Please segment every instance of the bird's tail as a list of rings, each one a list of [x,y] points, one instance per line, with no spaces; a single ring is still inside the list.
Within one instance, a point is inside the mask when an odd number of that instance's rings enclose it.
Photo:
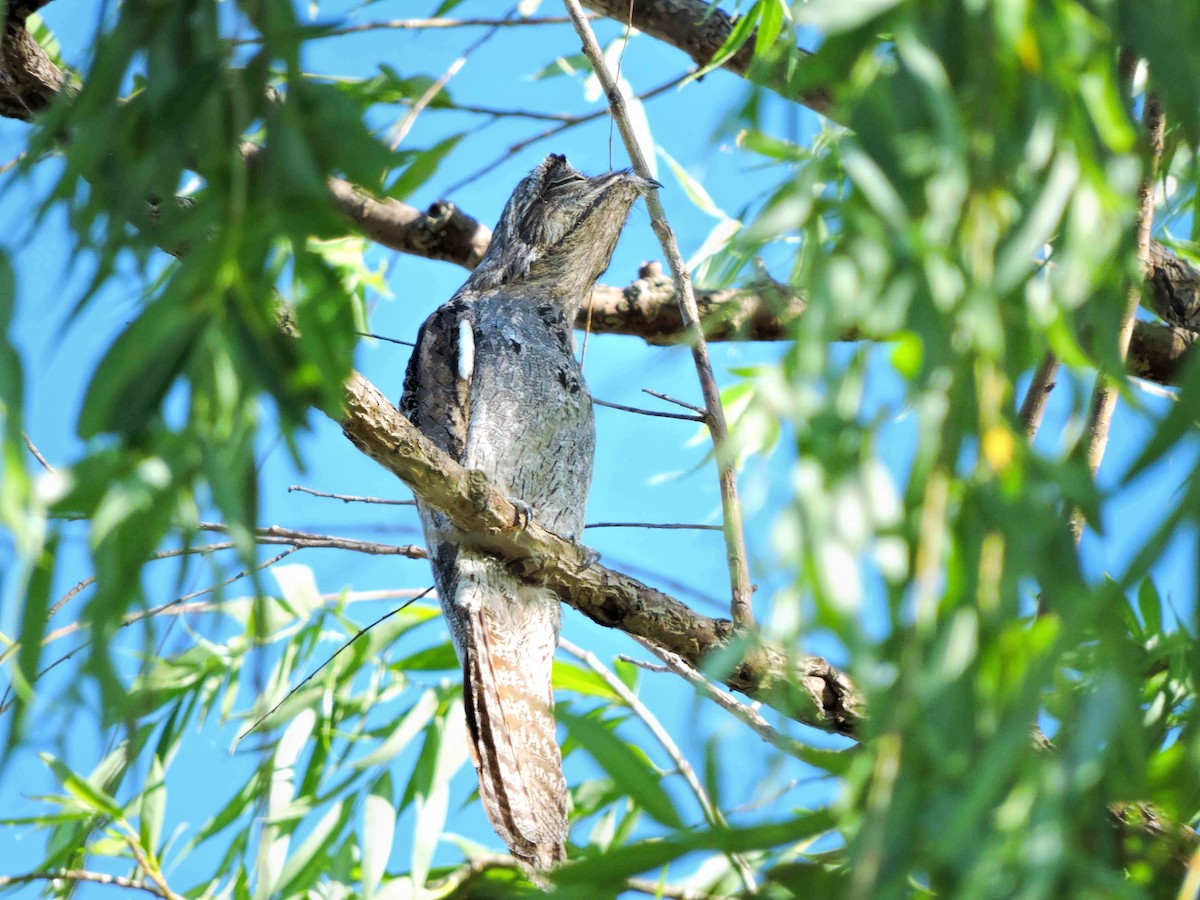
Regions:
[[[512,604],[516,609],[474,608],[465,616],[470,634],[463,657],[465,708],[473,762],[477,768],[483,805],[496,831],[516,858],[541,871],[566,858],[564,843],[567,835],[567,796],[560,751],[556,740],[550,667],[557,640],[559,608],[557,599],[541,597]]]

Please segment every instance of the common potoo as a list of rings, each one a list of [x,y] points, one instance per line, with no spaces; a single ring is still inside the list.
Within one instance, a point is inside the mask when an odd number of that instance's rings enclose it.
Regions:
[[[400,410],[425,434],[467,468],[482,470],[494,485],[525,506],[542,526],[565,537],[581,534],[594,447],[592,403],[575,355],[572,327],[577,312],[608,263],[633,202],[655,183],[625,171],[587,177],[574,170],[562,155],[551,155],[518,185],[506,205],[484,258],[457,293],[429,317],[421,328],[406,376]],[[553,711],[551,666],[558,639],[560,608],[556,595],[512,576],[505,562],[480,551],[437,510],[419,505],[436,584],[462,668],[471,756],[479,776],[481,798],[492,825],[516,858],[542,870],[565,858],[567,799]]]

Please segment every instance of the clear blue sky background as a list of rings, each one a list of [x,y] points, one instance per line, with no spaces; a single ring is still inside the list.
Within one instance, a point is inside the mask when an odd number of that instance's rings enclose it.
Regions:
[[[87,260],[69,260],[64,217],[55,213],[35,233],[29,230],[30,208],[52,182],[57,161],[42,162],[29,185],[7,186],[0,198],[0,237],[17,266],[20,311],[14,337],[26,356],[28,432],[51,463],[67,464],[82,452],[72,429],[88,374],[113,337],[137,309],[142,284],[133,276],[109,284],[80,320],[67,327],[64,316],[91,272]],[[717,522],[720,513],[714,473],[693,425],[597,408],[598,450],[587,521]],[[267,432],[263,446],[262,523],[402,543],[420,541],[412,510],[344,504],[286,492],[295,483],[326,491],[405,498],[408,490],[356,451],[331,422],[315,414],[301,445],[309,468],[297,473]],[[721,117],[750,91],[738,78],[719,71],[679,92],[669,91],[646,106],[656,142],[703,183],[718,205],[734,215],[779,177],[716,135]],[[523,152],[448,197],[446,189],[548,123],[503,118],[462,142],[433,179],[408,201],[419,207],[444,197],[491,225],[515,183],[548,152],[565,152],[578,168],[591,172],[627,165],[623,148],[604,117]],[[528,79],[556,56],[578,53],[578,41],[568,25],[507,30],[476,51],[447,89],[461,103],[556,112],[585,112],[601,102],[585,100],[580,78]],[[603,529],[585,534],[607,564],[664,587],[708,615],[724,615],[727,584],[721,538],[714,532]],[[210,720],[188,737],[170,775],[166,835],[179,828],[186,838],[246,780],[258,757],[228,752],[240,725]],[[386,30],[311,43],[304,58],[309,71],[351,77],[369,76],[383,62],[405,75],[440,75],[482,31],[473,29],[415,33]],[[762,786],[806,777],[804,767],[769,772],[763,745],[675,690],[658,690],[651,674],[643,677],[645,698],[696,763],[710,734],[726,734],[725,802],[734,807],[754,800]],[[592,336],[585,371],[595,397],[636,406],[654,406],[643,386],[699,401],[691,360],[686,349],[651,349],[635,338]],[[35,750],[49,747],[86,772],[107,747],[93,713],[49,700],[27,744],[0,774],[0,816],[26,815],[38,807],[29,797],[55,789]],[[792,436],[786,436],[769,460],[752,459],[742,477],[759,618],[769,618],[772,594],[791,578],[768,541],[776,512],[790,497]],[[1084,539],[1089,573],[1119,572],[1193,464],[1193,454],[1183,452],[1145,477],[1137,489],[1105,507],[1109,536]],[[421,322],[466,276],[461,268],[376,249],[370,259],[386,266],[391,298],[373,298],[371,329],[381,334],[411,340]],[[426,586],[431,582],[424,562],[308,549],[288,560],[312,566],[322,592]],[[1119,408],[1101,478],[1109,488],[1135,455],[1164,399],[1139,392],[1142,413]],[[880,440],[884,461],[902,486],[916,426],[899,403],[898,383],[878,381],[866,403],[895,411]],[[679,52],[642,36],[630,43],[622,73],[639,92],[684,71],[690,62]],[[94,8],[59,0],[44,10],[70,61],[85,61],[98,14]],[[634,279],[640,261],[660,256],[644,210],[636,208],[604,282],[623,285]],[[664,201],[686,256],[695,251],[716,222],[695,209],[661,160]],[[1196,597],[1194,539],[1182,534],[1156,575],[1164,594],[1186,611]],[[398,397],[409,350],[393,344],[364,341],[355,360],[366,376],[393,398]],[[475,786],[469,764],[453,782],[449,829],[498,847],[477,803],[459,809]],[[621,652],[643,655],[631,641],[564,609],[564,636],[608,659]],[[437,110],[422,115],[401,148],[425,148],[456,132],[480,128],[485,118]],[[319,6],[318,19],[358,22],[431,13],[433,2]],[[3,828],[0,832],[0,874],[23,872],[42,854],[42,835]],[[817,128],[815,116],[766,96],[764,129],[806,143]],[[714,364],[723,383],[733,383],[728,368],[780,359],[783,344],[713,345]],[[0,533],[0,631],[12,635],[17,622],[12,542]],[[70,531],[56,597],[89,573],[82,531]],[[1041,440],[1050,452],[1059,445],[1074,384],[1066,378],[1053,399]],[[202,876],[218,848],[205,848],[167,872],[175,889],[186,889]],[[28,128],[0,119],[0,163],[20,152]],[[172,598],[175,571],[154,570],[147,582],[152,603]],[[434,642],[445,632],[438,620],[395,649],[397,657]],[[788,795],[792,805],[818,804],[829,797],[829,784],[808,784]],[[396,830],[395,860],[407,860],[411,838],[411,811]],[[454,16],[497,15],[501,7],[479,2],[460,5]],[[50,699],[70,685],[69,666],[43,683]],[[804,649],[838,658],[840,648],[817,633]],[[350,613],[367,623],[389,606],[361,603]],[[591,771],[577,753],[568,766],[569,781]],[[597,26],[604,44],[621,29],[608,21]],[[185,647],[188,637],[176,627],[166,647]],[[114,890],[87,886],[78,897],[106,896]],[[878,632],[883,622],[868,615],[862,627]],[[630,730],[658,758],[647,734]],[[545,2],[542,13],[558,15],[558,6]],[[828,745],[830,739],[806,732],[806,738]]]

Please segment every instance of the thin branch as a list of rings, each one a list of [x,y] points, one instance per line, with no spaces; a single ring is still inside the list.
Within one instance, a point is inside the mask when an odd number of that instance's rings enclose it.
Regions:
[[[453,102],[450,108],[456,111],[489,116],[495,118],[521,118],[542,121],[565,123],[573,120],[575,116],[568,113],[543,112],[532,110],[489,107]]]
[[[653,880],[637,878],[628,878],[625,883],[626,888],[648,896],[665,900],[734,900],[727,895],[714,894],[707,891],[699,891],[683,887],[667,884],[662,884]]]
[[[412,545],[395,545],[317,534],[273,526],[256,531],[256,542],[265,545],[290,545],[297,549],[341,549],[373,555],[396,555],[416,559],[428,558],[425,549]],[[158,560],[187,555],[205,555],[234,548],[235,544],[230,541],[193,547],[186,547],[156,552],[149,559]],[[50,607],[47,616],[52,616],[81,591],[97,581],[95,576],[90,576],[79,582]],[[221,533],[229,533],[225,526],[215,523],[199,523],[203,530]],[[415,501],[389,501],[370,498],[349,498],[365,502],[390,503],[400,505],[415,505]],[[345,499],[342,495],[325,494],[309,491],[320,496],[327,496]],[[309,490],[298,486],[291,486],[289,490]]]
[[[1018,415],[1023,427],[1027,442],[1032,444],[1040,426],[1050,393],[1055,388],[1060,362],[1055,352],[1048,350],[1034,374],[1019,411]]]
[[[252,732],[264,721],[276,712],[282,705],[330,664],[345,650],[361,637],[373,628],[402,611],[419,599],[428,595],[433,591],[434,587],[430,586],[400,606],[388,612],[370,624],[360,629],[319,666],[292,689],[266,713],[259,718],[237,738],[238,743]]]
[[[382,600],[408,600],[422,597],[437,598],[437,594],[426,590],[408,589],[383,589],[379,590],[351,592],[337,592],[321,594],[320,598],[323,604],[375,602]],[[228,607],[228,602],[198,601],[160,608],[158,616],[177,616],[226,611]]]
[[[160,869],[149,860],[138,843],[136,834],[126,834],[124,838],[139,866],[146,874],[149,879],[157,886],[162,896],[168,900],[186,900],[182,896],[173,891],[167,883]]]
[[[0,174],[6,173],[21,163],[26,157],[27,153],[23,151],[17,155],[17,156],[0,166]]]
[[[466,18],[462,19],[440,18],[425,18],[384,20],[339,27],[325,32],[322,36],[340,36],[385,29],[396,30],[425,30],[476,27],[499,28],[564,24],[570,22],[569,17],[554,17],[526,18]]]
[[[559,647],[584,663],[594,672],[621,698],[646,726],[673,762],[696,799],[707,822],[713,826],[727,827],[727,823],[721,812],[711,801],[690,763],[661,723],[630,688],[623,682],[590,651],[586,651],[564,638],[560,638]],[[729,859],[737,870],[749,894],[757,894],[757,884],[746,860],[739,853],[729,853]]]
[[[373,602],[398,599],[409,600],[422,597],[437,598],[437,594],[428,590],[406,589],[383,589],[370,591],[325,593],[320,596],[323,604],[339,602],[349,603]],[[199,601],[161,609],[159,615],[172,616],[225,611],[229,604],[210,601]]]
[[[415,347],[415,343],[410,341],[389,337],[369,332],[364,332],[358,331],[357,334],[361,336],[409,347]]]
[[[223,542],[195,547],[188,547],[156,552],[149,559],[158,560],[187,555],[205,555],[234,548],[235,544],[231,542]],[[48,618],[53,616],[68,602],[84,589],[97,581],[96,576],[89,576],[79,582],[50,607],[47,613]]]
[[[642,528],[651,529],[723,531],[723,527],[718,525],[681,523],[650,523],[628,522],[599,522],[585,524],[585,529],[609,528]]]
[[[464,178],[452,184],[445,189],[445,194],[451,195],[488,174],[507,160],[534,144],[556,136],[570,129],[610,114],[609,106],[605,106],[589,113],[570,116],[562,120],[561,124],[529,137],[515,143],[499,156],[481,168]],[[638,101],[647,101],[683,83],[693,73],[689,71],[679,75],[637,96]]]
[[[396,126],[390,146],[393,152],[404,139],[420,114],[454,76],[467,62],[471,54],[495,35],[501,26],[494,23],[486,32],[469,46],[446,70],[412,105]]]
[[[120,626],[124,628],[178,606],[196,598],[213,592],[246,577],[252,573],[267,568],[299,550],[300,546],[293,546],[267,560],[252,567],[242,570],[221,582],[185,595],[156,607],[129,614],[123,617]],[[47,634],[43,639],[43,645],[47,645],[55,641],[84,630],[86,624],[79,622],[75,622]]]
[[[727,692],[717,687],[678,655],[655,645],[651,642],[635,636],[635,640],[652,653],[660,658],[670,671],[684,678],[702,694],[712,700],[746,724],[765,741],[783,752],[800,759],[805,758],[805,748],[803,744],[775,729],[756,709],[739,701]]]
[[[106,886],[112,886],[149,893],[164,900],[168,900],[168,895],[152,883],[104,873],[78,869],[63,869],[47,872],[33,872],[12,876],[0,876],[0,888],[21,884],[43,881],[67,881],[75,883],[88,883]]]
[[[636,659],[625,654],[621,654],[617,657],[623,661],[650,672],[661,673],[670,673],[671,669],[667,665],[652,663],[647,661]]]
[[[318,497],[341,500],[345,503],[357,502],[358,503],[405,506],[416,506],[416,500],[401,500],[389,499],[367,496],[361,496],[324,492],[298,485],[290,485],[287,492],[300,492]]]
[[[29,450],[35,458],[47,472],[53,473],[57,470],[45,459],[31,439],[23,430],[22,436]]]
[[[703,408],[678,399],[666,394],[644,388],[641,390],[647,394],[662,400],[697,412],[707,422],[707,410]]]
[[[307,548],[342,549],[374,555],[385,555],[402,556],[413,559],[428,559],[425,549],[414,545],[393,545],[314,533],[277,526],[270,526],[255,530],[256,543],[268,545],[289,545],[298,549]],[[198,527],[202,530],[220,533],[228,533],[228,527],[219,523],[199,522]]]
[[[593,405],[649,416],[691,421],[706,424],[704,416],[673,413],[669,413],[644,409],[622,405],[600,400],[593,397]]]
[[[1126,302],[1117,325],[1117,351],[1120,361],[1125,365],[1146,280],[1151,275],[1151,240],[1155,195],[1155,182],[1163,151],[1165,118],[1161,102],[1157,96],[1147,93],[1144,102],[1143,121],[1147,142],[1146,170],[1139,187],[1139,204],[1136,225],[1136,249],[1141,275],[1127,290]],[[1118,376],[1101,370],[1097,373],[1092,395],[1085,437],[1088,466],[1094,478],[1103,458],[1119,391]],[[1085,522],[1081,508],[1074,506],[1068,511],[1068,523],[1076,544],[1080,543]]]

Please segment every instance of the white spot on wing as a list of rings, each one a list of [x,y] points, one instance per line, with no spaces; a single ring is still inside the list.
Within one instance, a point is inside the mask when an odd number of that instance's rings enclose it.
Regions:
[[[457,374],[460,380],[469,381],[473,372],[475,347],[472,324],[468,319],[464,318],[459,320],[458,331]]]

